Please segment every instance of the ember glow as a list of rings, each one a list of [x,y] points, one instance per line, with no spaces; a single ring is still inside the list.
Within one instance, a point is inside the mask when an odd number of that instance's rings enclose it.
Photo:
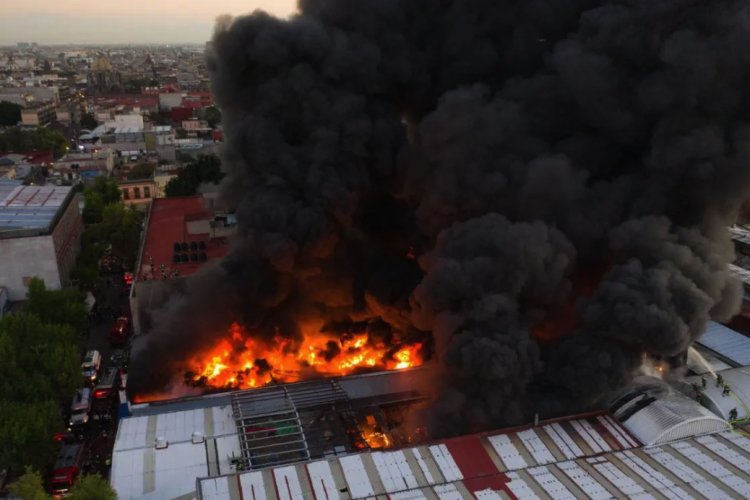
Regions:
[[[318,376],[340,376],[363,370],[397,370],[422,365],[421,343],[405,344],[395,341],[390,345],[375,341],[366,333],[337,335],[328,333],[306,331],[302,340],[298,341],[277,335],[271,342],[258,339],[235,322],[229,329],[227,336],[219,341],[214,348],[193,358],[187,377],[192,384],[220,388],[246,389],[263,386],[272,382],[293,382]]]

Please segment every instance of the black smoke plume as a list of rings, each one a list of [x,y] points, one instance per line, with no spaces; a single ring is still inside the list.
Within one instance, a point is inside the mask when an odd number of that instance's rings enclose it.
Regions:
[[[221,23],[207,60],[227,133],[223,197],[236,209],[240,230],[230,256],[192,281],[185,295],[172,299],[157,321],[150,344],[132,367],[134,381],[154,388],[167,383],[189,355],[211,344],[236,320],[261,334],[300,335],[299,325],[313,317],[334,324],[380,321],[405,336],[432,333],[439,370],[438,391],[431,411],[433,435],[444,435],[521,422],[537,412],[544,416],[591,408],[606,394],[628,382],[643,355],[672,356],[684,351],[701,333],[709,319],[725,320],[739,307],[740,289],[726,269],[734,254],[726,232],[750,188],[750,51],[750,3],[746,0],[411,0],[300,0],[300,13],[285,21],[260,12]]]

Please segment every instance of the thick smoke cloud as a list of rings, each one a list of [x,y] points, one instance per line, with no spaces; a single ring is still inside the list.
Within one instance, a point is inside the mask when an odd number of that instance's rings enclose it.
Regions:
[[[241,321],[260,335],[300,336],[300,326],[312,320],[343,324],[378,318],[406,337],[433,334],[440,388],[431,411],[433,434],[449,434],[521,422],[537,412],[545,416],[596,406],[603,396],[627,383],[643,355],[672,356],[683,352],[712,319],[727,319],[737,308],[741,291],[725,266],[734,257],[726,231],[750,187],[749,73],[750,3],[745,0],[600,1],[300,0],[300,15],[281,21],[258,11],[217,28],[208,62],[227,133],[224,197],[236,209],[241,231],[228,258],[202,275],[158,317],[149,347],[135,362],[148,367],[151,386],[165,383],[192,353],[213,343],[232,321]],[[153,372],[151,352],[169,361]]]

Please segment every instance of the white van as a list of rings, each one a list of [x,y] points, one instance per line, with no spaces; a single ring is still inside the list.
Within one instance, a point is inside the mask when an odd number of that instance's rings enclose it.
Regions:
[[[83,362],[81,365],[82,373],[86,383],[93,384],[96,382],[101,365],[101,356],[98,350],[92,350],[87,352]]]
[[[71,413],[69,424],[69,430],[87,424],[89,420],[89,415],[92,404],[92,392],[90,388],[83,388],[77,390],[73,398],[70,409]]]

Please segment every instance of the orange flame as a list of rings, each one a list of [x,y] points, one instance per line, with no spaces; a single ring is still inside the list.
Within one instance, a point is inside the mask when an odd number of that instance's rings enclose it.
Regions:
[[[218,342],[214,348],[195,357],[190,365],[193,382],[205,384],[212,387],[245,389],[263,386],[273,381],[282,382],[293,382],[310,377],[345,375],[361,369],[386,370],[397,370],[422,365],[421,344],[403,344],[396,342],[390,346],[372,340],[367,333],[347,335],[341,338],[333,334],[306,332],[301,341],[276,336],[272,341],[268,342],[255,338],[235,322],[230,328],[227,337]]]

